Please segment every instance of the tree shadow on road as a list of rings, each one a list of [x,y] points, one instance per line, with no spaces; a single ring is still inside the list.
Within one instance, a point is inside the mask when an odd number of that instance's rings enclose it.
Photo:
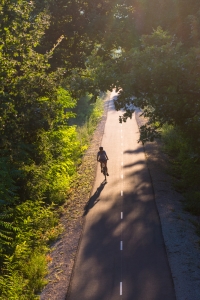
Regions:
[[[112,300],[119,299],[119,284],[123,275],[123,298],[129,300],[151,300],[175,300],[175,296],[173,287],[173,283],[167,258],[165,246],[162,234],[162,230],[149,174],[149,173],[144,163],[140,170],[133,170],[127,173],[127,182],[122,199],[119,188],[119,179],[114,180],[109,184],[110,188],[102,195],[101,201],[110,205],[98,211],[96,216],[92,217],[84,233],[85,237],[82,241],[82,248],[79,253],[81,263],[76,265],[74,276],[76,282],[69,292],[66,299],[71,300],[77,299],[88,300],[98,300],[107,299]],[[103,181],[88,202],[85,208],[85,216],[99,200],[99,196],[106,185]],[[120,248],[122,237],[123,232],[123,261]],[[123,209],[123,220],[119,218],[122,207]]]
[[[141,153],[142,152],[143,154],[144,150],[144,147],[142,146],[140,147],[139,147],[135,150],[128,150],[124,151],[124,154],[134,154]]]
[[[84,208],[84,212],[83,216],[86,216],[90,210],[92,208],[98,203],[100,199],[98,199],[102,191],[107,183],[105,180],[100,184],[100,185],[95,192],[90,198],[86,204]]]

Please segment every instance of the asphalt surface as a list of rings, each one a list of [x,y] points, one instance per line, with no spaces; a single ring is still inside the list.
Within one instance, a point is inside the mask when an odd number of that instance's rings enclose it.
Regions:
[[[146,163],[143,146],[137,143],[139,136],[138,127],[134,118],[120,125],[118,118],[121,113],[115,111],[112,97],[111,96],[102,144],[109,158],[108,164],[109,176],[106,184],[98,164],[96,180],[89,203],[85,210],[86,219],[74,269],[67,300],[116,300],[120,299],[129,300],[175,300],[175,293],[161,229],[160,221],[156,206],[150,177]]]

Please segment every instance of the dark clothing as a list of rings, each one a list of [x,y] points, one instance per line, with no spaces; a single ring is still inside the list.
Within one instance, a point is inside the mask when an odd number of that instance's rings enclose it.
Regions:
[[[106,152],[103,150],[101,152],[100,150],[97,154],[97,160],[101,162],[102,161],[107,161],[108,159]]]

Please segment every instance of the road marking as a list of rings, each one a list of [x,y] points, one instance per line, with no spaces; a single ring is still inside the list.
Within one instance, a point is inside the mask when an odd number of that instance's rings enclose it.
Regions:
[[[123,179],[123,173],[121,176],[121,179]]]
[[[120,297],[122,294],[122,282],[120,282]]]
[[[123,196],[123,191],[121,191],[121,196]]]
[[[121,219],[123,219],[123,212],[121,212]]]
[[[123,162],[121,162],[121,166],[123,166]]]
[[[120,241],[120,249],[122,252],[123,248],[123,241]]]

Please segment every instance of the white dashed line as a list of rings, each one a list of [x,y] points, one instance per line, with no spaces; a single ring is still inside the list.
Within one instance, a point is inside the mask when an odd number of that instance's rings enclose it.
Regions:
[[[123,196],[123,191],[121,191],[121,196]]]
[[[121,179],[123,179],[123,173],[121,176]]]
[[[121,219],[123,219],[123,212],[121,212]]]
[[[121,166],[123,166],[123,162],[121,162]]]
[[[120,241],[120,249],[122,252],[123,248],[123,241]]]
[[[120,297],[122,294],[122,282],[120,282]]]

